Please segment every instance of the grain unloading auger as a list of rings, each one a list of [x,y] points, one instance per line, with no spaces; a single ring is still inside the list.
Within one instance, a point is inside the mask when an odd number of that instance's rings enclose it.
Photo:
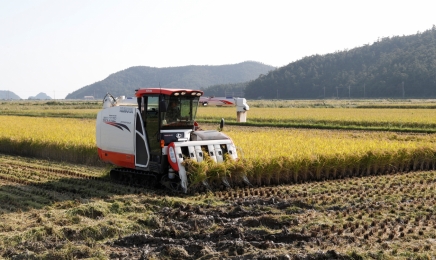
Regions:
[[[178,89],[145,88],[136,90],[135,99],[121,97],[115,98],[108,93],[103,100],[103,109],[97,114],[96,137],[99,157],[104,161],[111,163],[119,167],[111,171],[111,176],[122,177],[128,174],[139,174],[149,176],[150,180],[159,181],[165,186],[174,190],[180,190],[186,193],[188,189],[189,183],[186,170],[182,163],[187,158],[200,162],[205,158],[204,152],[207,152],[211,159],[219,163],[223,162],[226,154],[235,161],[238,157],[235,145],[229,137],[221,132],[215,130],[205,131],[199,130],[195,118],[200,97],[204,93],[198,90]],[[230,186],[229,182],[224,176],[222,180],[225,186]],[[203,184],[208,187],[207,182]],[[245,182],[249,181],[244,177]]]

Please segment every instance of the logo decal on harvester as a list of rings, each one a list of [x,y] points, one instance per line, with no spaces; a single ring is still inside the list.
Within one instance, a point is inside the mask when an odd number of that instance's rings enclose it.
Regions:
[[[133,108],[129,107],[120,107],[120,112],[123,113],[133,113]]]
[[[106,124],[111,125],[120,129],[124,131],[124,129],[128,130],[130,133],[130,129],[124,124],[113,122],[109,121],[105,121]]]

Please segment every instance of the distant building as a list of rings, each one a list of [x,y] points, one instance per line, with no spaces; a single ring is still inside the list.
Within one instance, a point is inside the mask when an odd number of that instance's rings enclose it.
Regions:
[[[92,96],[84,96],[84,99],[87,100],[94,100],[94,97]]]

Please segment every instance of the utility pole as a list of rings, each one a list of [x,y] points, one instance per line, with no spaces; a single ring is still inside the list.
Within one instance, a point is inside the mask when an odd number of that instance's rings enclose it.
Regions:
[[[350,98],[350,85],[348,86],[349,94],[349,100]]]
[[[324,93],[324,100],[325,98],[325,86],[323,87]]]
[[[403,100],[405,97],[405,92],[404,85],[404,81],[402,81],[402,92]]]
[[[366,84],[365,82],[363,88],[364,86],[364,98],[366,98]]]

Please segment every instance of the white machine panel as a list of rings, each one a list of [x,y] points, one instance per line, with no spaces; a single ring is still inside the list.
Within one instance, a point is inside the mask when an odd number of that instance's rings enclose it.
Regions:
[[[135,128],[135,112],[136,108],[130,107],[110,107],[100,111],[97,116],[96,133],[97,147],[103,150],[128,154],[134,154],[135,152],[134,142]]]

